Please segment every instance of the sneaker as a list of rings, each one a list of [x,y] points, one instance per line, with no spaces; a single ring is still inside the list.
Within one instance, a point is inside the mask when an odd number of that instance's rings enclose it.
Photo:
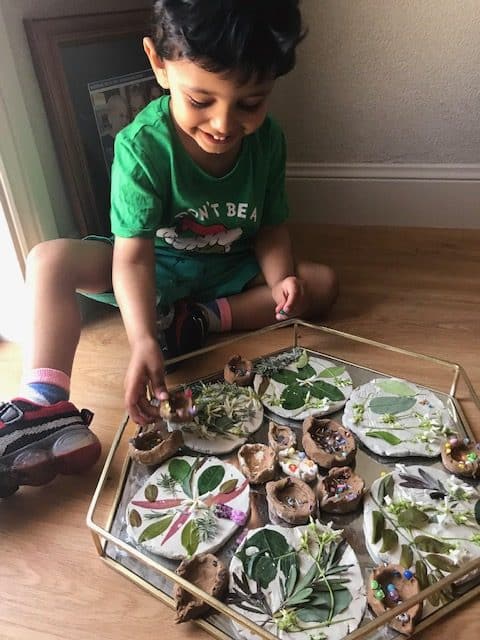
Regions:
[[[89,468],[99,459],[101,446],[97,436],[88,429],[94,414],[85,408],[80,411],[70,402],[62,401],[52,405],[42,406],[22,398],[16,398],[8,403],[0,403],[0,497],[4,498],[14,493],[22,485],[40,486],[49,482],[58,474],[66,475],[79,473]]]
[[[201,348],[205,345],[208,333],[208,320],[199,306],[181,301],[175,305],[175,314],[171,323],[163,332],[163,336],[158,338],[163,352],[166,359],[175,357],[186,354]]]

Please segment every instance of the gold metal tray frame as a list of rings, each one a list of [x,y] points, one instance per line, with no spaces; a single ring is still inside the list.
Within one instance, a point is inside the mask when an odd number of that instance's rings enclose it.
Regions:
[[[131,424],[128,415],[117,431],[108,454],[87,514],[86,522],[91,532],[98,554],[106,564],[148,592],[171,608],[175,608],[174,599],[106,554],[107,543],[111,543],[147,567],[159,572],[161,575],[210,605],[216,611],[239,623],[265,640],[276,640],[276,636],[254,623],[246,617],[179,576],[158,562],[146,556],[123,540],[112,534],[112,526],[128,476],[130,461],[123,451],[123,463],[119,471],[115,471],[115,465],[126,443],[126,431]],[[246,340],[261,340],[273,332],[293,328],[293,340],[283,348],[302,346],[302,337],[312,334],[324,338],[332,338],[334,342],[345,341],[357,347],[380,350],[392,364],[394,355],[403,358],[413,359],[417,365],[425,365],[437,367],[448,373],[447,392],[454,405],[459,419],[468,434],[474,437],[464,409],[466,404],[476,411],[477,428],[480,428],[480,400],[462,366],[456,363],[389,345],[323,326],[311,324],[297,319],[292,319],[260,330],[222,341],[217,344],[186,355],[171,359],[167,363],[176,363],[203,356]],[[407,600],[361,626],[346,636],[345,640],[356,640],[364,638],[416,603],[426,599],[468,574],[480,571],[480,558],[477,558]],[[415,633],[427,628],[449,613],[480,595],[480,584],[433,612],[416,626]],[[197,619],[196,623],[214,637],[223,640],[231,640],[231,637],[205,619]],[[382,375],[387,373],[343,358],[330,352],[321,351],[322,356],[334,358],[348,365]],[[108,492],[107,500],[110,504],[110,512],[102,526],[95,519]],[[118,481],[113,497],[106,487],[112,475],[118,475]],[[459,398],[459,388],[463,385],[466,395]]]

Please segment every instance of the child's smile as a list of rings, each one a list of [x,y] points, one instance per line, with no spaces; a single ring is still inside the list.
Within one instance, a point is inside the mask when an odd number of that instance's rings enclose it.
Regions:
[[[158,81],[164,89],[169,89],[171,96],[170,109],[180,137],[187,151],[195,161],[202,165],[206,161],[205,154],[223,155],[223,162],[234,162],[240,150],[242,138],[252,133],[261,126],[267,113],[267,99],[273,86],[273,78],[257,83],[254,78],[243,84],[239,84],[237,75],[207,71],[197,63],[185,59],[173,60],[162,60],[144,43]]]

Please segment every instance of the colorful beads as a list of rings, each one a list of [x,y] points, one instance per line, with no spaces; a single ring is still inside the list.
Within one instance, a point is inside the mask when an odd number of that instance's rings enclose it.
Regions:
[[[372,580],[371,583],[371,587],[373,590],[377,590],[379,586],[379,584],[377,580]]]
[[[385,595],[382,589],[379,589],[374,592],[375,599],[382,600],[385,598]]]
[[[405,570],[403,574],[404,578],[408,580],[413,578],[413,573],[409,570]]]
[[[471,452],[467,454],[466,459],[468,462],[472,463],[476,461],[478,457],[476,453],[475,452]]]
[[[388,592],[391,592],[396,590],[396,589],[395,585],[394,585],[390,583],[390,584],[386,585],[388,586],[386,587]]]
[[[410,621],[410,616],[408,613],[404,612],[396,616],[396,617],[402,624],[407,623]]]

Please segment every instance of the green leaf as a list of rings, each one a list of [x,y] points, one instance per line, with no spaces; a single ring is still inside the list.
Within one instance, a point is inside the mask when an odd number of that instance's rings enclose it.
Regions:
[[[207,468],[200,476],[198,480],[198,495],[201,496],[208,492],[213,491],[222,481],[225,474],[225,468],[221,465],[214,465]]]
[[[185,526],[182,531],[181,540],[182,546],[186,549],[188,556],[192,556],[197,549],[200,541],[200,536],[197,524],[195,520],[191,519]]]
[[[236,554],[242,563],[244,570],[248,577],[258,582],[262,588],[266,588],[277,574],[277,566],[280,560],[285,558],[287,555],[295,557],[295,553],[282,535],[276,531],[268,529],[262,529],[249,538],[244,544],[241,550]],[[254,552],[247,555],[247,550],[253,548]]]
[[[297,383],[298,373],[287,369],[282,369],[272,374],[271,378],[275,381],[281,383],[285,385],[292,385]]]
[[[335,367],[330,367],[325,369],[318,373],[318,376],[324,378],[335,378],[340,376],[345,372],[346,368],[343,366],[337,366]]]
[[[219,488],[219,493],[223,493],[227,494],[230,493],[235,490],[236,487],[238,483],[238,479],[233,478],[229,480],[228,480],[221,484]]]
[[[411,397],[380,396],[372,399],[369,404],[370,411],[380,415],[387,414],[397,414],[406,411],[411,408],[416,404],[416,399]]]
[[[301,380],[305,380],[312,377],[312,376],[316,376],[316,370],[310,365],[306,365],[306,366],[300,369],[297,374],[297,379]]]
[[[158,495],[158,487],[155,485],[150,484],[145,487],[144,493],[146,500],[150,502],[154,502],[157,499]]]
[[[415,564],[415,577],[416,577],[421,589],[425,589],[428,585],[427,568],[424,562],[418,559]]]
[[[337,387],[329,383],[322,381],[315,381],[310,388],[311,395],[319,399],[327,398],[332,401],[344,401],[345,397],[341,390]]]
[[[305,400],[307,395],[307,388],[296,384],[291,386],[287,386],[283,391],[280,398],[280,403],[282,407],[288,410],[294,410],[300,408],[305,404]]]
[[[298,570],[296,565],[291,565],[290,569],[287,576],[285,588],[287,597],[291,595],[294,591],[298,575]]]
[[[447,553],[454,548],[454,545],[448,543],[438,539],[425,535],[421,535],[414,538],[414,542],[416,546],[420,551],[443,554]]]
[[[303,350],[299,358],[295,361],[294,365],[299,369],[305,368],[309,361],[309,357],[307,352],[305,351],[307,350]]]
[[[167,516],[153,523],[146,527],[138,539],[139,543],[152,539],[164,533],[169,526],[173,519],[173,515]]]
[[[190,472],[190,465],[186,461],[182,459],[175,458],[169,462],[168,471],[171,477],[179,483],[181,484]]]
[[[427,514],[420,510],[415,507],[411,507],[399,513],[398,518],[398,522],[399,526],[409,529],[413,528],[417,529],[421,529],[427,525],[429,521],[429,518]]]
[[[318,570],[317,566],[314,562],[305,575],[300,578],[297,585],[296,584],[296,589],[302,589],[307,586],[308,586],[314,581],[318,574]]]
[[[311,587],[298,591],[288,599],[288,605],[291,606],[301,604],[307,602],[313,590]]]
[[[477,524],[479,524],[480,526],[480,500],[478,500],[475,505],[474,509],[474,513]]]
[[[317,606],[313,607],[314,606],[300,608],[296,613],[299,620],[306,623],[317,622],[321,623],[327,621],[329,617],[329,610],[328,605],[324,607]]]
[[[395,531],[389,529],[385,529],[383,533],[383,543],[380,551],[383,552],[389,551],[397,547],[398,543],[398,536]]]
[[[385,380],[377,381],[376,386],[386,393],[390,393],[397,396],[415,396],[415,390],[403,381],[391,379],[387,379]]]
[[[400,563],[403,567],[407,569],[411,567],[413,563],[413,552],[410,546],[408,545],[402,545],[401,548],[401,554]]]
[[[385,496],[393,497],[394,487],[395,486],[392,473],[385,475],[382,479],[379,484],[377,495],[377,500],[382,504],[384,500]]]
[[[318,597],[316,593],[313,603],[315,601],[315,606],[302,607],[297,610],[297,617],[303,622],[324,622],[334,617],[346,609],[352,600],[352,596],[348,589],[343,589],[333,591],[334,601],[333,611],[330,611],[330,599],[329,596],[324,605],[324,601],[323,594]]]
[[[446,572],[451,572],[458,568],[458,566],[448,558],[444,556],[435,554],[428,554],[426,557],[426,561],[430,563],[434,567]]]
[[[383,532],[385,527],[385,520],[384,516],[381,512],[377,511],[373,511],[372,514],[373,527],[372,532],[372,544],[377,543],[382,537]]]
[[[402,440],[390,432],[379,430],[370,430],[365,432],[365,435],[374,438],[381,439],[387,442],[392,445],[396,445],[402,442]]]
[[[437,592],[430,595],[428,599],[431,604],[435,607],[439,605],[440,601],[440,594],[441,593]],[[430,573],[427,577],[429,585],[434,585],[437,581],[437,580],[434,574]]]

